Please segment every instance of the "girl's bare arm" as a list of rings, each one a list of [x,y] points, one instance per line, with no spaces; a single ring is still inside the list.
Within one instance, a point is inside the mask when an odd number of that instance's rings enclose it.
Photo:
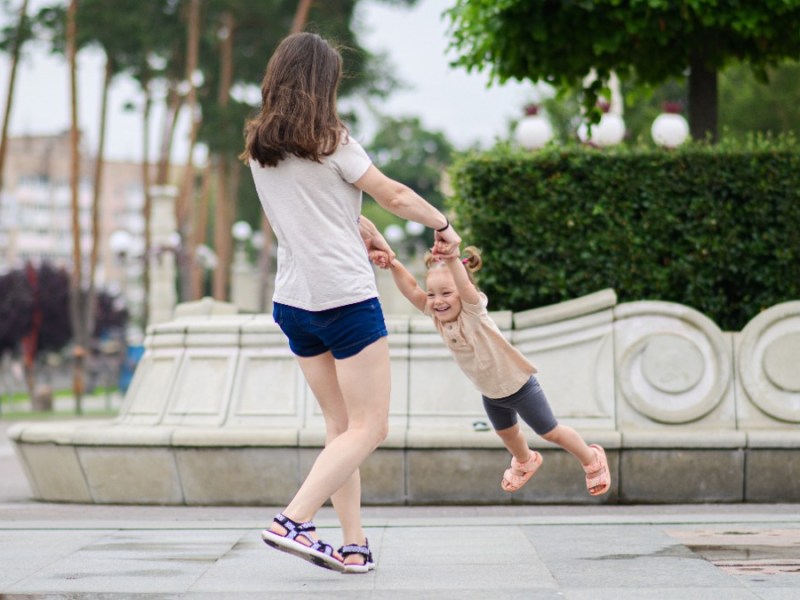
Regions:
[[[427,302],[427,294],[419,285],[416,279],[405,267],[400,261],[395,258],[389,265],[394,281],[399,290],[411,303],[416,308],[422,312]]]
[[[470,304],[478,304],[480,301],[480,296],[478,290],[470,280],[466,267],[457,253],[442,257],[451,273],[460,296],[462,300]]]

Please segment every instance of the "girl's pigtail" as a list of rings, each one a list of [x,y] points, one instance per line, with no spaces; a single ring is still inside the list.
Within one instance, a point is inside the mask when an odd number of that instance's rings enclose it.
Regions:
[[[425,255],[424,256],[424,263],[426,270],[430,270],[432,266],[436,261],[433,256],[433,253],[430,251],[426,251]]]
[[[469,273],[473,273],[481,268],[482,264],[482,260],[480,250],[474,246],[469,246],[464,249],[465,258],[461,260],[462,262]]]

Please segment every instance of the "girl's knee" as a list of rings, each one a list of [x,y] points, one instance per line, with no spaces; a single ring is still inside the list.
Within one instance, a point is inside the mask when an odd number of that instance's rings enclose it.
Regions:
[[[558,425],[546,433],[542,434],[541,437],[547,441],[553,443],[557,443],[561,436],[562,431],[560,425]]]

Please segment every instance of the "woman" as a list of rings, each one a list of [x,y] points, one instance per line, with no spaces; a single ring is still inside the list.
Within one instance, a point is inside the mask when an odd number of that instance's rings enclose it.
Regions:
[[[406,186],[387,178],[371,162],[364,150],[350,135],[337,114],[336,101],[342,70],[342,57],[328,42],[315,34],[301,33],[284,38],[269,61],[262,85],[262,107],[259,115],[247,124],[245,150],[241,157],[249,163],[262,206],[279,242],[273,316],[285,334],[309,385],[322,409],[327,429],[326,444],[294,498],[261,534],[266,544],[336,571],[361,574],[375,567],[361,523],[359,466],[387,436],[390,390],[390,367],[387,334],[368,251],[392,251],[373,224],[360,215],[362,191],[369,193],[382,207],[399,216],[436,229],[434,249],[445,254],[458,246],[461,240],[444,215]],[[344,545],[337,551],[317,538],[312,521],[314,515],[329,497],[341,522]]]

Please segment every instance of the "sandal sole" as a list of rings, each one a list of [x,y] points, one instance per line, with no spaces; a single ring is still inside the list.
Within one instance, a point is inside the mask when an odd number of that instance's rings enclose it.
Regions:
[[[301,543],[286,539],[285,537],[268,530],[263,530],[261,534],[262,540],[269,546],[278,550],[303,559],[319,567],[339,572],[345,572],[345,566],[342,562],[331,556],[315,551]]]
[[[344,574],[365,574],[374,569],[376,565],[373,563],[369,563],[366,565],[354,565],[344,564]]]

